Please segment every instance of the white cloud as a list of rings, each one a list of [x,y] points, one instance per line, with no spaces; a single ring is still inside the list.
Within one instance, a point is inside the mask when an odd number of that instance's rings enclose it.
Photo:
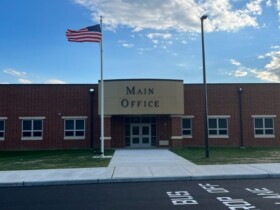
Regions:
[[[46,80],[46,84],[66,84],[66,82],[61,80],[55,79],[51,79],[47,81]]]
[[[157,37],[159,38],[168,39],[172,38],[172,35],[169,33],[150,33],[146,35],[148,38],[153,39]]]
[[[134,44],[128,43],[127,42],[123,40],[119,40],[118,43],[119,43],[125,48],[130,48],[134,47]]]
[[[17,71],[13,69],[4,69],[3,72],[10,75],[17,77],[25,77],[26,76],[26,72],[23,72]]]
[[[183,63],[180,63],[176,64],[176,65],[182,68],[186,68],[187,66],[187,65]]]
[[[279,76],[273,73],[274,72],[265,71],[261,71],[251,70],[251,74],[252,73],[258,78],[265,81],[272,82],[279,82],[280,80],[279,81]]]
[[[246,8],[248,9],[248,12],[256,15],[261,15],[262,13],[262,9],[261,4],[263,0],[250,0],[252,1],[246,4]]]
[[[233,75],[233,76],[238,77],[243,77],[247,76],[248,72],[247,71],[237,70],[236,70]]]
[[[271,0],[267,0],[266,3],[266,4],[268,7],[272,6],[272,4]]]
[[[123,43],[122,46],[126,48],[130,48],[134,47],[134,44]]]
[[[232,64],[238,67],[237,68],[234,72],[229,73],[229,75],[236,77],[252,76],[264,81],[273,82],[280,82],[280,53],[279,46],[274,46],[270,48],[273,50],[263,55],[259,55],[257,59],[267,59],[267,63],[264,65],[262,69],[254,69],[245,67],[239,62],[233,59],[230,60],[231,64]]]
[[[241,63],[233,59],[230,59],[231,64],[236,66],[240,66],[241,64]]]
[[[24,84],[30,84],[33,82],[27,79],[19,78],[18,81],[19,83]]]
[[[15,78],[18,83],[25,84],[37,83],[41,83],[43,82],[31,80],[29,74],[28,74],[25,72],[18,71],[14,69],[8,68],[2,71],[3,73],[8,74]],[[65,84],[65,82],[61,80],[55,79],[51,79],[47,81],[44,83],[51,84]],[[33,75],[33,78],[40,78],[40,77]],[[5,82],[4,84],[6,84]],[[8,82],[7,84],[9,84]]]
[[[234,9],[233,4],[236,3],[229,0],[207,0],[203,1],[191,0],[143,0],[139,1],[131,0],[73,0],[77,3],[87,8],[91,11],[94,21],[98,21],[101,14],[104,16],[103,25],[110,29],[115,29],[120,26],[126,26],[132,28],[133,31],[137,32],[144,29],[161,30],[168,30],[173,29],[179,32],[200,32],[200,17],[204,14],[208,14],[209,18],[205,23],[205,30],[210,32],[213,31],[234,31],[246,27],[258,27],[257,16],[262,14],[261,0],[252,0],[248,3],[241,1],[242,5],[240,9]],[[277,0],[279,9],[280,7],[280,0]]]

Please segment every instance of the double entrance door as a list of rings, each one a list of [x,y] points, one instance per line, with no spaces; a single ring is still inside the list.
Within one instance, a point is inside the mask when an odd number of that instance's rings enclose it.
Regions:
[[[131,132],[131,146],[134,147],[150,147],[151,145],[151,124],[131,124],[131,128],[130,126]]]

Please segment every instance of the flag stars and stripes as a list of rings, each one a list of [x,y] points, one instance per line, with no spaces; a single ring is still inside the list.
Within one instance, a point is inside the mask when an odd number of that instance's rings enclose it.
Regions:
[[[91,26],[77,30],[72,30],[68,29],[66,32],[66,35],[68,39],[68,41],[73,42],[96,42],[100,43],[102,39],[101,27],[98,23],[97,25]]]

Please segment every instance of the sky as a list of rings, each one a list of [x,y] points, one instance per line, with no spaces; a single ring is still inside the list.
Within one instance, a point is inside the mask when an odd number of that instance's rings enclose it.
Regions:
[[[203,83],[201,35],[201,25],[200,16],[205,15],[209,16],[204,22],[206,73],[208,83],[269,83],[280,82],[280,0],[113,0],[0,0],[0,84],[72,84],[97,83],[100,78],[100,47],[98,43],[84,43],[68,42],[65,33],[67,29],[77,30],[82,28],[100,23],[100,16],[102,16],[104,79],[182,79],[186,83]]]

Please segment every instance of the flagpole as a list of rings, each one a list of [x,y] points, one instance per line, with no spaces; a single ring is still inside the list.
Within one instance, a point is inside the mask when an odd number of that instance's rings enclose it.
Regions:
[[[101,63],[100,61],[101,67],[101,140],[101,157],[104,157],[104,89],[103,72],[103,41],[102,24],[102,16],[100,16],[100,25],[102,36],[100,44],[100,55]]]

